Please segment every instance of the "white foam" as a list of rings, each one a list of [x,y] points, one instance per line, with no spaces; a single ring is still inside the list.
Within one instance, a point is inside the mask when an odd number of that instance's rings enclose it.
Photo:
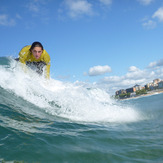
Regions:
[[[87,89],[81,85],[77,85],[74,83],[65,83],[54,79],[46,80],[36,74],[32,72],[25,73],[22,69],[21,65],[17,65],[15,61],[11,61],[10,69],[4,66],[0,66],[0,77],[1,75],[0,86],[3,88],[11,91],[15,93],[16,95],[21,97],[33,104],[37,106],[49,114],[74,121],[93,122],[132,122],[140,120],[140,115],[138,111],[133,108],[125,106],[126,107],[122,106],[115,101],[111,99],[109,94],[102,90],[97,88],[91,88]]]

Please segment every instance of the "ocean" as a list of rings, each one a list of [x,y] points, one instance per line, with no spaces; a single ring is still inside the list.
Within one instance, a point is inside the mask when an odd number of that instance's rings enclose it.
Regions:
[[[0,57],[0,162],[10,163],[14,162],[33,163],[106,163],[163,163],[163,93],[132,99],[120,101],[112,99],[108,93],[100,89],[92,87],[87,87],[79,83],[72,83],[60,81],[54,79],[46,80],[29,70],[28,74],[22,71],[21,65],[11,58],[5,57]]]

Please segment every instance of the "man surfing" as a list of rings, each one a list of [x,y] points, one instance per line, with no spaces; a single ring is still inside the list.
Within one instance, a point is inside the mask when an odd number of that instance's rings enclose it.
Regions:
[[[50,77],[50,57],[49,55],[43,47],[41,43],[39,42],[33,42],[32,45],[30,45],[23,47],[19,53],[19,58],[15,60],[21,61],[20,62],[29,67],[33,70],[37,72],[38,74],[42,74],[44,69],[45,73],[45,77],[48,78]]]

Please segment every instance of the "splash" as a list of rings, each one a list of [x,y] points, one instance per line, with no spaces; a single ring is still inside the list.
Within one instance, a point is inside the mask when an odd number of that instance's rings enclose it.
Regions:
[[[140,120],[140,115],[138,111],[131,107],[121,105],[114,100],[111,99],[109,94],[103,90],[96,88],[86,87],[72,83],[64,82],[53,79],[47,80],[30,71],[28,73],[24,73],[20,64],[16,63],[14,60],[10,59],[10,62],[9,66],[0,65],[0,74],[1,78],[0,83],[0,87],[11,92],[29,102],[35,105],[38,109],[43,111],[52,116],[55,116],[60,118],[64,118],[72,121],[83,122],[132,122]]]

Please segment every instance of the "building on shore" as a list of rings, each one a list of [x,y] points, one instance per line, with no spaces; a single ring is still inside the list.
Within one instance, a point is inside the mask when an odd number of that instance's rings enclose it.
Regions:
[[[154,79],[153,82],[153,84],[157,84],[162,80],[160,79]]]
[[[145,88],[149,90],[153,90],[158,88],[162,88],[161,85],[161,84],[163,81],[160,79],[154,79],[153,82],[149,83],[148,82],[145,86]]]
[[[163,88],[163,81],[160,81],[158,84],[158,88],[160,89]]]
[[[134,87],[136,91],[138,91],[143,89],[145,88],[139,85],[137,83]]]
[[[136,97],[136,92],[132,92],[134,93],[130,93],[130,97]]]
[[[116,91],[115,95],[117,96],[118,95],[127,93],[126,92],[126,90],[122,89],[117,91]]]
[[[126,91],[126,93],[131,93],[136,92],[136,88],[134,87],[130,87],[132,88],[127,88]]]
[[[148,83],[143,87],[137,84],[134,86],[130,88],[125,89],[127,90],[122,89],[115,92],[115,96],[118,96],[120,99],[120,95],[123,95],[121,98],[128,96],[129,95],[124,96],[124,94],[129,94],[130,96],[131,97],[136,96],[138,90],[139,91],[140,91],[144,89],[147,90],[152,90],[159,89],[163,88],[163,80],[159,79],[154,79],[153,82],[149,83]]]

